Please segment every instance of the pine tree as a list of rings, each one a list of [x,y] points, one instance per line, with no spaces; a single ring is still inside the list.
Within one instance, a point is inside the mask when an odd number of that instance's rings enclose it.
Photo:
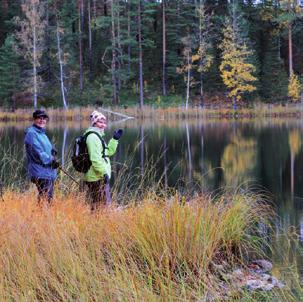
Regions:
[[[289,78],[293,72],[293,26],[296,19],[301,18],[303,17],[303,13],[301,8],[297,0],[280,0],[280,6],[282,11],[278,19],[279,22],[282,27],[286,27],[288,31],[288,52]]]

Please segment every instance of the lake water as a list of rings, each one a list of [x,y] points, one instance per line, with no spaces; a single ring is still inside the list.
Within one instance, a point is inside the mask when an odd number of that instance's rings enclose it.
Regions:
[[[118,124],[110,124],[107,132],[106,139],[110,138],[114,129],[121,127],[125,131],[118,148],[117,153],[113,160],[113,179],[123,167],[128,167],[128,173],[136,175],[138,179],[150,169],[154,170],[156,179],[160,179],[164,187],[185,187],[210,192],[223,188],[256,188],[270,192],[278,215],[274,220],[274,231],[276,235],[271,239],[275,248],[272,256],[273,262],[298,268],[303,271],[303,258],[300,252],[303,240],[303,123],[299,120],[286,121],[268,120],[256,122],[245,122],[237,121],[233,122],[161,121],[150,121],[142,123],[133,119],[127,122]],[[2,160],[0,170],[2,182],[6,185],[23,186],[25,177],[23,144],[24,130],[31,123],[20,123],[16,124],[1,124],[0,135],[1,139],[0,154]],[[85,122],[50,123],[47,129],[47,133],[58,149],[62,164],[67,168],[70,167],[70,154],[74,138],[82,133],[89,123]],[[292,231],[294,225],[299,235],[295,242],[290,242],[282,235]]]

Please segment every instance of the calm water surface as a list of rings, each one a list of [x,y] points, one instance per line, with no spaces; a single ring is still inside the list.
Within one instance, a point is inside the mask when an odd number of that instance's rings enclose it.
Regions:
[[[271,193],[278,216],[274,221],[276,235],[272,242],[275,247],[272,258],[277,265],[289,261],[288,265],[296,266],[303,272],[303,258],[297,247],[302,245],[303,239],[303,124],[300,120],[290,121],[266,121],[253,123],[231,122],[192,122],[178,121],[167,123],[163,121],[152,121],[141,124],[137,121],[132,120],[127,122],[118,124],[110,124],[107,133],[106,139],[110,139],[112,131],[120,126],[126,131],[120,142],[114,161],[113,178],[121,167],[126,165],[131,168],[129,173],[139,175],[145,173],[146,166],[155,165],[157,178],[161,178],[164,186],[171,187],[190,186],[196,190],[213,191],[223,187],[256,187],[263,188]],[[0,135],[1,139],[0,154],[2,159],[0,170],[2,182],[6,185],[17,184],[23,185],[25,177],[23,144],[24,130],[30,123],[21,124],[1,124]],[[47,129],[47,133],[58,149],[61,161],[66,167],[70,166],[70,154],[74,138],[80,134],[88,126],[87,122],[78,123],[50,123]],[[293,225],[300,234],[296,243],[290,243],[281,235],[291,230]]]

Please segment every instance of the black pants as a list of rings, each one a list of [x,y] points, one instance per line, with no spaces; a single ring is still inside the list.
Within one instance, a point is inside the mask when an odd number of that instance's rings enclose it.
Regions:
[[[54,185],[54,180],[48,179],[38,178],[34,177],[30,180],[37,186],[38,192],[38,203],[39,203],[43,200],[47,200],[50,204],[53,197]]]
[[[110,190],[110,185],[108,184],[104,184],[104,180],[98,180],[100,181],[90,182],[84,182],[86,188],[87,198],[91,206],[91,210],[93,211],[97,209],[101,204],[105,205],[109,205],[111,203]]]

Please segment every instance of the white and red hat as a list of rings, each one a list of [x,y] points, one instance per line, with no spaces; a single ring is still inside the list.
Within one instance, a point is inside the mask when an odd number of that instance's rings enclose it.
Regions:
[[[93,126],[98,120],[105,120],[106,122],[106,118],[102,113],[95,110],[95,111],[92,112],[90,116],[91,125]]]

